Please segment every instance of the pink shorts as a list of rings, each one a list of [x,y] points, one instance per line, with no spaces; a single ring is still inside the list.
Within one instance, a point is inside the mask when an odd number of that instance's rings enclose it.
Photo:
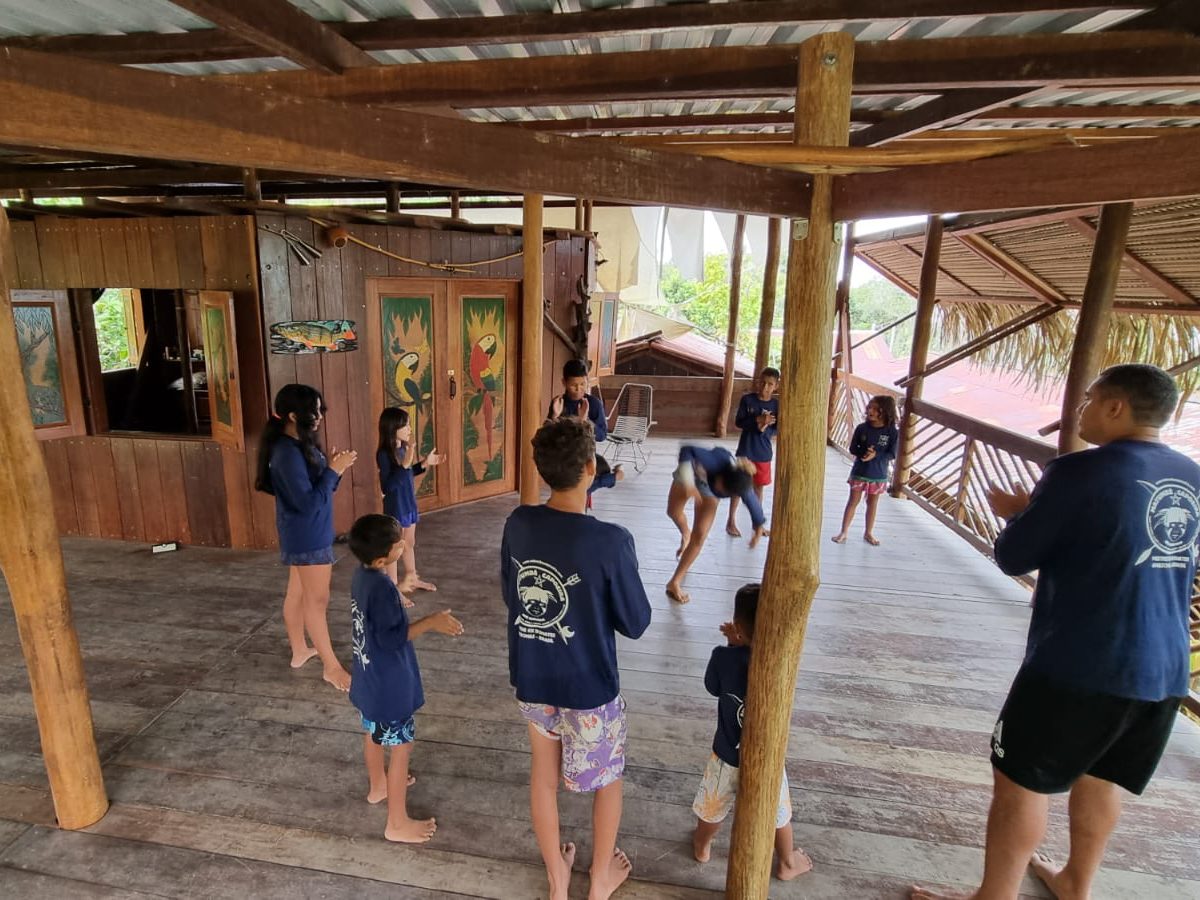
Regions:
[[[762,462],[754,461],[755,471],[753,478],[753,484],[757,486],[766,486],[771,484],[772,478],[772,463],[769,461]]]
[[[886,493],[888,485],[887,482],[872,482],[850,479],[848,483],[852,491],[859,491],[864,492],[869,495],[880,495]]]
[[[566,790],[574,792],[594,792],[620,779],[624,773],[627,730],[624,699],[619,695],[613,700],[598,708],[581,710],[517,701],[522,715],[540,734],[561,744],[561,774]]]

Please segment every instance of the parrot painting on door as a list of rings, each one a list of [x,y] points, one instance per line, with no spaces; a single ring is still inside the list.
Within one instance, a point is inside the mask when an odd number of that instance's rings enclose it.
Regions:
[[[497,335],[489,333],[480,338],[472,348],[470,356],[469,375],[474,386],[482,397],[481,406],[487,451],[489,460],[494,456],[493,439],[494,417],[494,407],[493,394],[498,384],[495,372],[492,367],[497,348]]]
[[[419,417],[422,395],[415,373],[420,367],[420,354],[415,351],[405,351],[397,344],[393,344],[393,352],[398,355],[394,378],[395,393],[399,400],[399,407],[409,413],[413,433],[420,441]]]

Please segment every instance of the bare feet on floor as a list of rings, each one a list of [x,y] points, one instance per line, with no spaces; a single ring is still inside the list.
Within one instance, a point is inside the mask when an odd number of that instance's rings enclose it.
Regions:
[[[626,854],[617,848],[607,865],[593,863],[588,900],[608,900],[617,889],[630,877],[632,866]]]
[[[377,804],[387,799],[387,790],[386,784],[379,789],[373,788],[369,789],[367,800],[369,804]],[[416,783],[416,777],[410,773],[407,778],[407,786],[410,787]]]
[[[792,851],[790,859],[786,860],[779,858],[775,873],[777,879],[784,881],[790,881],[812,870],[813,866],[812,859],[802,850],[797,848]]]
[[[414,588],[418,590],[430,592],[436,592],[437,588],[435,584],[420,579],[416,579],[413,585]]]
[[[292,659],[290,664],[292,668],[300,668],[308,661],[318,655],[318,651],[314,648],[310,647],[306,647],[304,651],[299,654],[293,653]]]
[[[411,608],[415,606],[415,602],[410,598],[401,593],[401,599],[403,607],[407,608]]]
[[[572,869],[576,854],[576,847],[572,842],[560,844],[561,862],[555,872],[548,872],[548,878],[550,886],[550,900],[567,900]]]
[[[690,532],[682,534],[679,548],[677,550],[675,555],[677,559],[681,557],[689,542],[691,537]]]
[[[437,829],[436,820],[432,818],[423,820],[409,819],[394,828],[390,825],[385,829],[384,836],[387,841],[406,843],[424,843],[430,841]]]
[[[880,541],[871,534],[864,534],[864,541],[873,546],[880,546]]]
[[[670,599],[681,604],[687,604],[690,600],[690,595],[681,589],[681,587],[673,582],[666,584],[665,592]]]
[[[1057,900],[1086,900],[1085,896],[1073,885],[1063,878],[1063,867],[1057,863],[1050,857],[1038,851],[1034,854],[1030,861],[1030,866],[1037,878],[1043,882]]]
[[[726,529],[727,534],[733,537],[741,537],[741,533],[736,524],[732,522],[727,524]]]
[[[350,687],[351,679],[351,675],[338,665],[335,669],[325,668],[323,675],[323,679],[338,690],[344,692],[348,692]]]
[[[709,861],[711,857],[711,851],[712,837],[706,840],[702,838],[698,829],[693,834],[693,850],[696,861],[701,863],[705,863]]]
[[[832,541],[837,544],[844,544],[846,541],[846,534],[840,534],[833,536]]]
[[[946,892],[918,886],[914,886],[910,894],[911,900],[971,900],[975,895],[970,893],[954,892],[955,891]]]

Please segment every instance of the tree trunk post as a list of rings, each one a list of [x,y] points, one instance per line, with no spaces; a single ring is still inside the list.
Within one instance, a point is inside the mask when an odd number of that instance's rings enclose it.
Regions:
[[[735,372],[736,344],[740,306],[740,293],[746,216],[739,214],[735,219],[734,244],[731,256],[731,267],[729,301],[729,322],[721,390],[714,430],[715,437],[724,438],[727,432],[727,422],[730,410]]]
[[[734,900],[759,900],[768,896],[775,829],[774,824],[785,757],[797,669],[809,612],[818,583],[821,512],[820,492],[811,488],[823,482],[826,438],[823,428],[839,243],[832,210],[833,176],[815,175],[809,221],[791,222],[782,364],[782,385],[775,507],[751,658],[740,758],[740,779],[725,894]],[[854,51],[854,38],[848,31],[817,34],[800,45],[794,140],[801,145],[844,146],[848,143]]]
[[[1107,337],[1112,319],[1114,301],[1133,208],[1131,202],[1105,205],[1101,212],[1086,285],[1080,308],[1064,392],[1058,450],[1062,454],[1084,449],[1087,444],[1078,435],[1079,408],[1087,388],[1098,374],[1107,344]]]
[[[593,200],[589,199],[584,201],[584,207],[583,230],[589,232],[593,232],[593,209],[594,205]]]
[[[924,378],[921,374],[927,366],[932,329],[932,317],[936,299],[937,283],[944,226],[942,217],[934,215],[928,220],[918,293],[918,300],[909,367],[909,381],[906,387],[899,431],[899,446],[890,493],[893,497],[900,497],[911,473],[916,425],[916,417],[912,410],[912,401],[922,397]]]
[[[450,212],[451,218],[457,220],[461,218],[461,196],[459,191],[452,191],[450,195]]]
[[[543,196],[536,194],[526,194],[523,203],[523,259],[521,356],[522,366],[521,387],[520,498],[522,504],[538,504],[540,497],[540,480],[533,457],[532,439],[545,418],[541,403],[543,332]]]
[[[769,363],[770,357],[771,335],[775,313],[778,273],[780,257],[780,241],[782,220],[773,217],[768,220],[767,247],[762,294],[762,301],[755,360],[755,373],[756,377]]]
[[[574,230],[579,231],[584,230],[584,200],[578,197],[575,201],[575,211]]]
[[[95,739],[81,652],[73,621],[48,475],[35,433],[21,366],[8,284],[15,276],[15,256],[6,212],[0,207],[0,372],[0,459],[0,517],[8,530],[0,547],[0,564],[9,590],[33,697],[43,757],[59,827],[79,830],[100,820],[108,806]]]
[[[399,184],[395,183],[388,183],[386,190],[386,211],[389,213],[399,213],[401,208],[401,192]]]
[[[851,274],[854,257],[854,241],[852,223],[847,223],[843,246],[841,275],[838,282],[836,295],[835,312],[837,327],[836,348],[830,378],[827,430],[831,433],[837,413],[837,386],[839,369],[849,375],[852,371],[852,353],[851,349],[849,304],[851,283]],[[853,416],[852,392],[847,378],[845,385],[846,402],[845,407],[851,417]]]

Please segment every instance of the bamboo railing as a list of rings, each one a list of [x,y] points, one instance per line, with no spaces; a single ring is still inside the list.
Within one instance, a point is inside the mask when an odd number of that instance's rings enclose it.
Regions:
[[[990,482],[1010,490],[1018,485],[1032,491],[1046,464],[1058,454],[1055,447],[919,399],[912,404],[917,418],[912,471],[903,493],[989,558],[993,558],[993,543],[1003,524],[987,505],[985,493]],[[903,397],[896,390],[838,370],[830,402],[829,442],[846,456],[853,429],[865,419],[865,408],[871,396],[888,393],[900,403]],[[1200,574],[1194,585],[1190,614],[1192,695],[1185,704],[1194,715],[1200,716],[1200,588]],[[1032,586],[1032,575],[1020,580]]]

